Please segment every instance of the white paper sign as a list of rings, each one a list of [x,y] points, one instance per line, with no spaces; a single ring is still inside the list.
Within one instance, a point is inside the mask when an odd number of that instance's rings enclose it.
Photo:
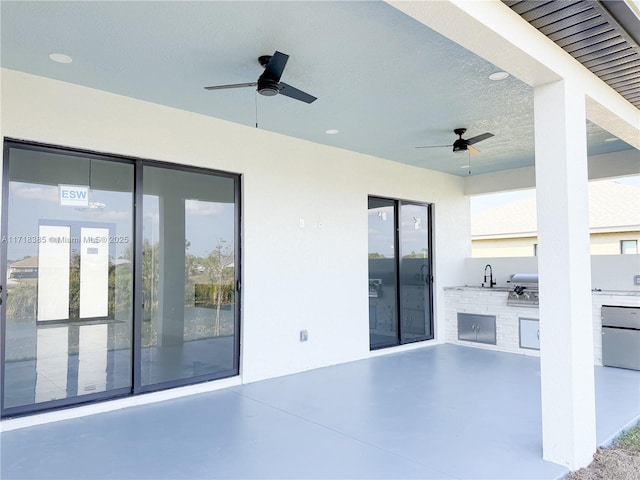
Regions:
[[[37,300],[38,304],[37,321],[58,320],[67,319],[69,315],[69,283],[70,261],[70,244],[66,242],[53,242],[48,239],[70,239],[70,226],[59,226],[39,225],[39,236],[48,240],[39,244],[38,263],[38,291]]]
[[[89,204],[89,186],[67,185],[59,184],[59,200],[61,206],[80,206],[87,207]]]
[[[104,228],[81,228],[81,235],[82,241],[80,271],[80,299],[79,312],[80,318],[97,317],[103,317],[108,315],[109,239],[109,230]]]

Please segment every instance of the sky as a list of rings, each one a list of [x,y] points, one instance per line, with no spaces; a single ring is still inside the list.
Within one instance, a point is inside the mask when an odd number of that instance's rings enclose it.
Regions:
[[[57,225],[61,222],[76,226],[74,231],[79,232],[80,226],[91,227],[101,226],[111,228],[110,234],[118,239],[112,246],[112,261],[125,255],[133,241],[133,192],[121,192],[92,189],[90,193],[91,200],[99,202],[103,208],[91,209],[59,205],[58,186],[11,181],[10,185],[9,228],[7,237],[3,241],[8,244],[7,259],[18,260],[30,256],[37,256],[39,251],[39,225]],[[185,199],[185,239],[191,243],[188,253],[198,256],[205,257],[214,250],[220,241],[224,241],[227,248],[234,248],[235,207],[233,203],[227,203]],[[145,195],[143,212],[144,222],[144,237],[152,243],[158,242],[160,227],[160,210],[158,196]]]

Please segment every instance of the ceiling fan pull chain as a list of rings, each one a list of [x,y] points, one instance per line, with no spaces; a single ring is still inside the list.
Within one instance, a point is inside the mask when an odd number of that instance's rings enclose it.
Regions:
[[[254,96],[255,100],[255,127],[257,130],[258,126],[258,92],[256,91]]]

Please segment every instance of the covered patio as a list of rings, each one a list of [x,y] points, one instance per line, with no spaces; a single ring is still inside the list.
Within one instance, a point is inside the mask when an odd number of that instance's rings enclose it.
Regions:
[[[57,315],[43,315],[42,321],[62,321],[58,333],[43,335],[35,313],[8,314],[8,299],[35,298],[26,288],[21,298],[5,287],[0,294],[0,386],[2,478],[543,478],[557,478],[588,463],[595,449],[640,417],[640,372],[594,367],[593,289],[629,292],[637,299],[636,270],[620,272],[608,265],[603,279],[620,278],[620,288],[591,283],[587,181],[639,174],[638,70],[620,75],[611,61],[637,54],[637,44],[598,1],[546,2],[498,0],[400,1],[374,2],[191,2],[187,9],[182,2],[2,2],[2,43],[3,235],[18,241],[0,247],[0,269],[39,253],[40,244],[54,245],[59,284],[51,274],[48,293]],[[535,187],[539,249],[535,267],[540,276],[540,359],[447,344],[448,312],[444,290],[464,285],[479,287],[480,270],[471,270],[470,196]],[[196,282],[185,278],[197,242],[202,244],[193,268],[216,251],[222,267],[222,245],[233,245],[234,278],[229,284],[235,314],[230,368],[204,372],[209,356],[192,361],[189,375],[145,376],[145,332],[161,332],[162,346],[183,345],[194,338],[184,327],[183,306],[196,304]],[[71,247],[60,240],[77,228],[108,230],[115,221],[122,255],[86,244],[85,255],[98,255],[102,282],[95,290],[109,317],[111,270],[133,259],[122,289],[122,335],[87,335],[95,324],[70,325],[77,315],[71,288]],[[401,270],[393,279],[396,295],[385,305],[399,341],[385,355],[376,349],[369,291],[380,277],[371,275],[368,258],[384,255],[396,266],[420,253],[430,262],[410,276],[420,284],[402,307]],[[377,217],[397,232],[403,201],[431,214],[407,217],[410,232],[421,232],[422,248],[403,250],[395,232],[393,255],[369,249],[369,200],[386,199],[400,214]],[[114,383],[107,361],[90,370],[106,380],[76,390],[85,345],[98,345],[101,353],[123,349],[127,363]],[[229,179],[233,186],[225,200],[196,195],[189,181],[180,190],[175,171],[206,177],[206,191],[216,191],[217,179]],[[578,11],[604,32],[550,32],[535,26],[553,11],[573,30]],[[156,273],[158,295],[145,295],[145,239],[161,253],[146,269]],[[10,404],[19,394],[7,372],[24,360],[30,374],[13,376],[28,387],[29,400]],[[60,390],[43,398],[31,394],[60,366]],[[63,200],[64,186],[86,193],[87,203],[76,207]],[[318,99],[313,104],[288,97],[292,84]],[[424,348],[403,334],[402,318],[410,318],[410,335],[423,335]],[[637,2],[625,2],[631,27],[638,26]],[[41,236],[39,226],[63,227],[65,234]],[[472,160],[467,148],[481,139],[482,154]],[[591,61],[607,70],[608,83],[592,71]],[[162,372],[179,372],[169,353]],[[281,58],[273,71],[262,68],[266,58]],[[500,283],[521,270],[500,268]],[[104,161],[110,174],[90,168],[94,160]],[[88,202],[90,192],[119,199]],[[83,167],[61,169],[67,155]],[[153,330],[144,311],[158,312]],[[21,172],[41,171],[43,179],[23,176]],[[192,236],[187,225],[208,225]],[[579,63],[586,49],[598,57]],[[284,80],[282,55],[291,56]],[[422,330],[414,329],[411,318],[420,318]],[[162,189],[146,188],[155,177]],[[56,422],[38,421],[55,414]]]
[[[442,479],[558,479],[569,473],[565,467],[542,460],[542,433],[539,358],[445,344],[386,355],[186,397],[94,415],[12,430],[12,420],[5,421],[1,447],[1,478],[9,479],[242,478],[419,478]],[[595,366],[597,442],[603,446],[640,419],[640,371]]]

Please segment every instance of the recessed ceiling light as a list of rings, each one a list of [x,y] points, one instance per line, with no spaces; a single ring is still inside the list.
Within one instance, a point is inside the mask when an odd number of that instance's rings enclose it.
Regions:
[[[499,71],[492,74],[489,77],[490,80],[497,81],[506,79],[509,75],[508,73],[503,71]]]
[[[49,55],[49,58],[53,61],[58,63],[67,64],[71,63],[73,61],[72,58],[67,55],[59,53],[53,53]]]
[[[619,140],[617,137],[610,137],[603,140],[606,142],[611,142]]]
[[[340,132],[336,129],[329,129],[325,131],[325,133],[330,135],[334,135]]]

